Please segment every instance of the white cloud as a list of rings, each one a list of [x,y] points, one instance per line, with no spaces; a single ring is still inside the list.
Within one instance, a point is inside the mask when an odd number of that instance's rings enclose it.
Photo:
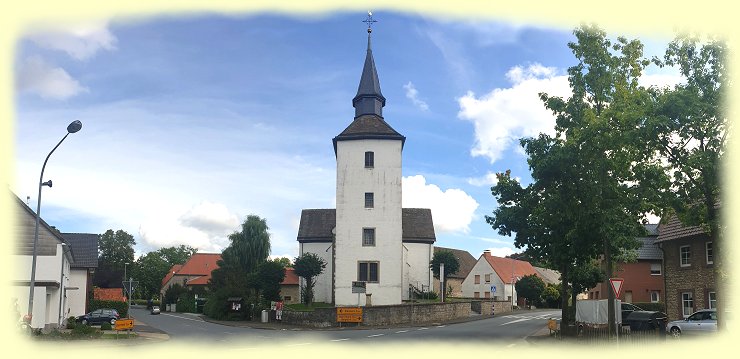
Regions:
[[[238,229],[240,224],[238,216],[229,212],[226,206],[222,204],[204,201],[193,207],[180,217],[179,220],[182,225],[202,231],[212,237],[217,237],[227,235]]]
[[[406,85],[402,87],[406,90],[406,97],[411,100],[414,105],[418,108],[423,111],[428,111],[429,109],[428,105],[425,101],[418,99],[418,91],[415,87],[412,82],[409,81]]]
[[[493,186],[497,184],[498,180],[495,173],[489,171],[487,174],[481,177],[468,178],[467,181],[470,185],[481,187],[479,186]]]
[[[654,86],[662,88],[665,87],[673,88],[677,84],[685,83],[686,79],[679,74],[662,73],[660,74],[644,74],[638,79],[638,83],[643,86],[648,87]]]
[[[470,224],[473,220],[475,211],[479,205],[470,195],[459,189],[448,189],[443,191],[437,186],[433,184],[427,184],[423,175],[415,175],[417,176],[404,177],[402,181],[403,207],[408,208],[427,208],[431,209],[436,232],[459,232],[468,233]]]
[[[571,93],[566,75],[557,75],[556,69],[535,63],[525,68],[517,66],[509,70],[506,75],[513,86],[509,88],[497,88],[480,97],[476,97],[474,93],[470,92],[457,100],[461,110],[457,113],[459,118],[473,123],[475,132],[475,144],[471,152],[471,156],[485,156],[493,163],[501,158],[503,152],[513,146],[518,147],[518,139],[522,137],[535,136],[541,133],[554,134],[555,118],[551,112],[545,108],[539,97],[539,93],[544,92],[552,96],[569,97]]]
[[[43,98],[48,99],[64,100],[83,92],[89,91],[78,82],[73,78],[63,69],[58,67],[54,67],[46,62],[39,56],[31,56],[21,63],[17,73],[16,86],[19,91],[33,93]]]
[[[73,58],[79,60],[86,60],[92,57],[101,49],[110,50],[116,50],[115,46],[117,39],[108,29],[106,23],[88,23],[90,24],[79,25],[61,30],[45,31],[32,34],[28,36],[31,41],[42,47],[55,50],[63,51]]]

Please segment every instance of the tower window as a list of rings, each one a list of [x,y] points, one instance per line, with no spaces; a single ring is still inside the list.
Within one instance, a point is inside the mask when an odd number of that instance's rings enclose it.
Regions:
[[[368,168],[373,168],[374,166],[374,152],[370,151],[366,151],[368,152],[365,152],[365,167]]]
[[[373,282],[378,282],[379,262],[358,262],[358,281]]]
[[[362,245],[365,246],[375,246],[375,228],[363,228],[363,238]]]
[[[370,192],[366,192],[365,195],[365,208],[374,208],[374,193]]]

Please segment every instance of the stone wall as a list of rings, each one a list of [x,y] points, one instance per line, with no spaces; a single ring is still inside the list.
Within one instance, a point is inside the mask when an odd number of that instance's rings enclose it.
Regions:
[[[442,303],[409,304],[363,307],[363,321],[361,325],[374,326],[432,323],[439,323],[468,318],[475,312],[485,316],[491,316],[491,309],[495,307],[495,313],[511,312],[511,302],[481,300],[481,301]],[[281,320],[285,323],[318,328],[340,326],[336,321],[336,308],[318,308],[311,312],[284,311]],[[342,323],[342,325],[356,325],[353,323]]]
[[[699,236],[680,239],[669,240],[663,244],[664,255],[665,297],[660,300],[665,301],[666,310],[669,320],[683,319],[681,294],[685,292],[693,293],[693,306],[692,311],[709,308],[708,293],[717,291],[714,275],[714,269],[712,264],[707,264],[706,257],[706,243],[709,239],[705,236]],[[690,245],[691,255],[690,266],[680,267],[680,246]]]

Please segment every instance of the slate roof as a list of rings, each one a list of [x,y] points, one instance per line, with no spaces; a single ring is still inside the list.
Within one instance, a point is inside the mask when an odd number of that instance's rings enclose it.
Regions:
[[[538,276],[547,284],[556,284],[560,283],[561,274],[557,271],[551,269],[534,266],[533,267]]]
[[[341,141],[371,139],[394,140],[398,140],[402,141],[402,148],[406,138],[392,128],[382,117],[375,115],[362,115],[353,120],[348,127],[333,139],[334,150],[336,155],[337,142]]]
[[[449,278],[454,278],[465,279],[476,263],[476,259],[468,252],[464,250],[455,249],[443,247],[434,246],[434,253],[441,251],[450,251],[458,260],[460,266],[458,271],[452,275],[448,275]]]
[[[98,245],[100,234],[78,233],[62,233],[63,236],[72,250],[74,261],[71,265],[72,268],[98,268]]]
[[[637,260],[658,260],[663,259],[662,252],[657,245],[656,242],[658,235],[658,224],[646,224],[645,227],[648,233],[646,237],[641,237],[635,238],[641,242],[641,246],[637,250]]]
[[[680,238],[697,237],[707,234],[699,227],[695,226],[684,226],[680,221],[676,215],[671,215],[666,222],[662,221],[658,227],[658,233],[657,242],[663,242]]]
[[[333,237],[332,230],[336,225],[336,209],[302,209],[297,239],[301,243],[320,242],[331,242]],[[434,243],[436,239],[431,212],[431,209],[411,208],[402,208],[402,239],[406,242],[410,241],[413,242]]]
[[[533,267],[529,262],[508,258],[504,258],[493,256],[488,252],[484,252],[483,256],[494,270],[502,281],[506,284],[512,284],[512,273],[515,281],[527,275],[537,275],[537,273]]]

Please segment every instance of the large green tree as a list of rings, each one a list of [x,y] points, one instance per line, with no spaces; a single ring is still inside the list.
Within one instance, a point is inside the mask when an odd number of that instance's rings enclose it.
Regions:
[[[304,278],[305,284],[302,295],[303,302],[306,304],[312,304],[314,295],[313,288],[315,284],[315,278],[323,272],[326,266],[326,261],[325,261],[317,255],[309,252],[295,258],[293,262],[293,267],[296,275],[300,277]]]
[[[444,296],[443,289],[447,287],[447,279],[449,276],[458,272],[460,267],[459,260],[455,256],[453,252],[445,250],[442,250],[434,252],[433,257],[430,263],[430,268],[435,278],[440,279],[440,296]],[[440,265],[444,262],[444,278],[440,278]]]
[[[110,229],[101,235],[98,245],[98,264],[93,281],[94,286],[106,288],[120,288],[124,279],[124,271],[129,268],[125,263],[132,265],[134,262],[134,246],[136,243],[134,237],[123,230],[114,231]]]
[[[536,304],[540,302],[546,286],[543,280],[535,275],[533,274],[524,276],[515,283],[515,287],[517,295],[525,298],[530,306],[534,303]]]
[[[135,280],[139,282],[135,294],[141,298],[152,298],[158,295],[162,284],[161,281],[166,275],[169,269],[176,264],[184,264],[191,256],[197,252],[197,249],[186,245],[181,245],[176,247],[168,247],[149,252],[137,258],[133,266],[130,266],[132,275]]]

